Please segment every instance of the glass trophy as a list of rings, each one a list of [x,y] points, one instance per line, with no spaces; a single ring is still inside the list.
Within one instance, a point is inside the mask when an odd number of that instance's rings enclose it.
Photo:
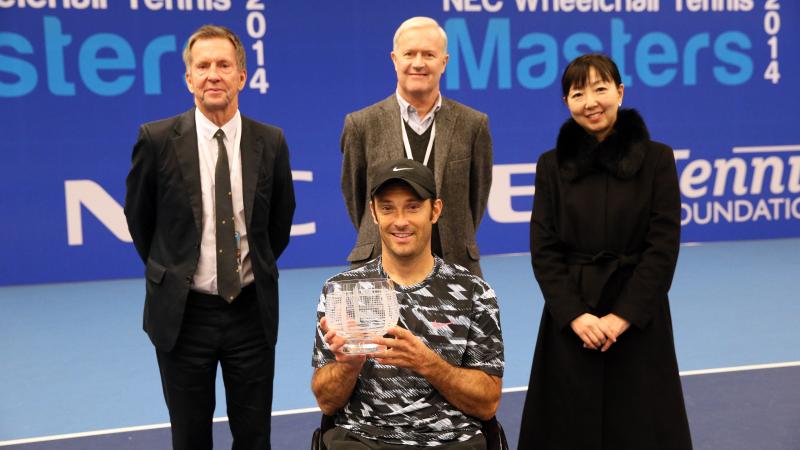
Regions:
[[[353,354],[364,354],[379,353],[385,351],[387,347],[370,342],[374,339],[383,336],[389,328],[397,324],[399,316],[399,308],[393,283],[388,279],[365,279],[334,281],[326,283],[324,290],[327,322],[329,327],[337,332],[346,342],[342,349],[342,353]]]

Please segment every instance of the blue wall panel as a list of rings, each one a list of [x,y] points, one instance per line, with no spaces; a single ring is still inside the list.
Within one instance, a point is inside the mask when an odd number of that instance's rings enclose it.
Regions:
[[[202,23],[221,23],[239,32],[248,48],[249,79],[263,76],[269,86],[264,93],[251,87],[241,94],[242,113],[284,128],[290,148],[297,192],[296,234],[280,263],[283,268],[341,264],[355,238],[339,190],[339,136],[345,114],[385,98],[394,91],[395,77],[389,56],[393,31],[407,16],[434,16],[448,30],[450,61],[442,81],[443,93],[489,114],[495,145],[495,178],[489,210],[478,233],[483,254],[526,251],[536,158],[553,145],[559,125],[569,116],[560,99],[558,79],[567,61],[579,53],[597,49],[612,54],[624,73],[626,105],[641,110],[654,138],[675,147],[683,197],[684,241],[755,239],[800,236],[800,137],[797,104],[800,94],[800,6],[792,1],[710,0],[559,0],[249,1],[213,0],[0,0],[0,124],[4,137],[0,170],[0,285],[133,277],[142,275],[142,266],[129,242],[121,208],[131,149],[140,123],[177,114],[191,107],[191,97],[185,87],[180,52],[188,35]]]

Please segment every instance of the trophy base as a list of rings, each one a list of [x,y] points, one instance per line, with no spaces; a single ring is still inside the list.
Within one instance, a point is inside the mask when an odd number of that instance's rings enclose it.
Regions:
[[[386,351],[386,346],[373,343],[368,340],[363,341],[349,341],[343,346],[342,351],[343,353],[353,355],[382,353]]]

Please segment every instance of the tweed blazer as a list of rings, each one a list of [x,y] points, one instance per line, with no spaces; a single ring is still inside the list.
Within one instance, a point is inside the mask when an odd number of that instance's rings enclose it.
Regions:
[[[485,211],[492,180],[492,142],[487,115],[450,99],[443,98],[442,105],[435,117],[437,129],[434,154],[434,172],[438,196],[443,200],[444,208],[438,223],[443,257],[446,261],[464,266],[477,275],[481,275],[476,232]],[[400,108],[396,96],[393,94],[380,102],[346,116],[341,139],[343,158],[341,182],[344,199],[350,218],[358,233],[357,241],[346,259],[354,265],[360,265],[380,254],[380,238],[369,209],[369,188],[371,181],[371,168],[383,161],[405,157],[400,120]]]

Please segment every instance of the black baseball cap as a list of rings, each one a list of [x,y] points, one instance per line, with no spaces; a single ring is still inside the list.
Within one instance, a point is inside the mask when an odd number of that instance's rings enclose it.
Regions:
[[[421,199],[431,199],[436,198],[436,188],[434,176],[431,170],[422,164],[416,161],[408,159],[399,159],[382,162],[375,166],[372,170],[373,175],[370,192],[371,198],[388,182],[392,180],[399,180],[404,182],[410,186]]]

